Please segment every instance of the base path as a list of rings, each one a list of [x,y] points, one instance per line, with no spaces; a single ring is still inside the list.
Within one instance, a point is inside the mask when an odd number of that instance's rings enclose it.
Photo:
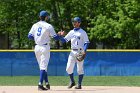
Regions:
[[[38,91],[37,86],[0,86],[0,93],[140,93],[140,87],[135,87],[119,86],[82,86],[82,89],[74,89],[74,87],[71,89],[67,89],[67,86],[51,86],[51,89],[46,91]]]

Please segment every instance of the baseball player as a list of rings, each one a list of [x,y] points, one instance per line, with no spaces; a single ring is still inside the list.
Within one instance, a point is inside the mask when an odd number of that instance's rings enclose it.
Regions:
[[[78,81],[78,83],[76,87],[74,88],[76,89],[80,89],[82,88],[81,85],[84,73],[83,62],[84,62],[83,59],[80,63],[76,58],[77,54],[80,52],[82,52],[84,56],[86,55],[86,51],[88,47],[89,43],[89,40],[87,35],[85,31],[81,28],[80,29],[81,19],[79,17],[75,17],[72,21],[72,23],[74,27],[74,29],[73,30],[69,30],[71,31],[63,38],[61,38],[61,40],[63,43],[66,42],[71,41],[71,51],[69,55],[67,65],[66,70],[69,75],[70,79],[70,83],[68,87],[69,88],[73,88],[71,87],[75,86],[74,75],[73,76],[73,71],[75,64],[76,62],[77,64],[77,72],[79,76]],[[59,32],[60,35],[64,35],[64,30],[63,32]]]
[[[48,80],[47,69],[50,57],[50,44],[49,46],[50,41],[50,37],[52,37],[56,40],[59,40],[59,37],[54,30],[53,26],[50,24],[46,22],[49,18],[49,15],[47,11],[41,11],[39,15],[40,19],[40,21],[34,24],[33,25],[29,33],[28,34],[28,38],[34,40],[35,42],[35,46],[34,51],[39,65],[40,73],[40,79],[38,85],[38,89],[41,90],[46,90],[50,89],[50,85]],[[43,87],[43,81],[45,81],[46,87],[47,88]]]

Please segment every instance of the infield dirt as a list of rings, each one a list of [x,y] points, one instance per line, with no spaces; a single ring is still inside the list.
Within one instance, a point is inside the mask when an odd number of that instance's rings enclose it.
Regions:
[[[140,87],[135,87],[119,86],[82,86],[82,89],[78,89],[78,90],[73,88],[71,89],[67,89],[67,86],[51,86],[51,89],[46,91],[38,91],[37,86],[0,86],[0,93],[140,93]]]

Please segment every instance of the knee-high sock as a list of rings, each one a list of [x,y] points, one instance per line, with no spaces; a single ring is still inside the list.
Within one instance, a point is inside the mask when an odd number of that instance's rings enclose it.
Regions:
[[[43,83],[44,76],[45,74],[45,70],[40,70],[40,76],[39,85],[42,85]]]
[[[45,70],[45,74],[44,79],[46,83],[50,83],[48,81],[48,75],[46,71]]]
[[[71,83],[75,82],[74,79],[73,73],[71,74],[69,74]]]
[[[82,73],[80,76],[79,74],[78,83],[80,85],[81,85],[83,78],[84,75]]]

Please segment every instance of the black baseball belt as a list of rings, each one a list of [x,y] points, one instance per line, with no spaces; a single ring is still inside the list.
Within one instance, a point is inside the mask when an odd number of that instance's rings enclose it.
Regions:
[[[48,45],[46,42],[45,44],[41,44],[44,45]],[[38,45],[40,44],[36,44],[34,45]]]
[[[82,48],[78,49],[71,49],[74,51],[82,50]]]

